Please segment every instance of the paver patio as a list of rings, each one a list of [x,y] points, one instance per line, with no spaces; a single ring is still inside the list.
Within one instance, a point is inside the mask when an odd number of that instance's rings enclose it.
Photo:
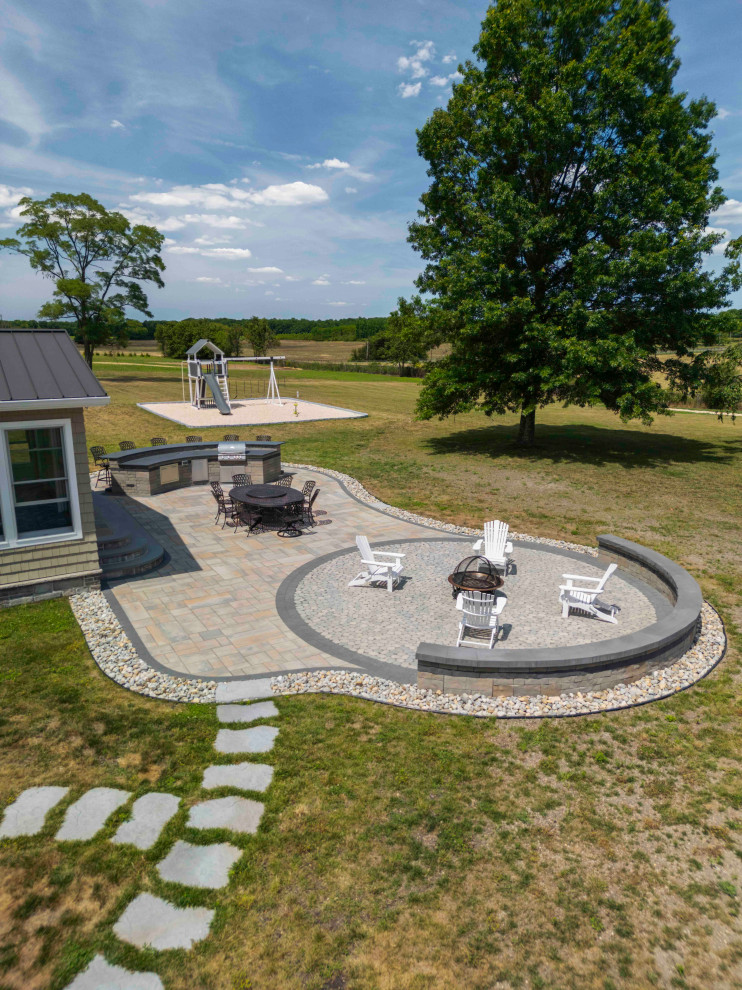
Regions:
[[[454,645],[459,621],[446,577],[457,561],[472,554],[472,537],[458,537],[381,512],[351,497],[337,481],[320,473],[301,470],[294,476],[293,487],[313,479],[321,490],[316,506],[323,514],[297,539],[280,539],[274,531],[246,535],[246,530],[213,524],[215,503],[208,488],[196,486],[154,496],[127,499],[126,506],[169,553],[167,564],[141,577],[114,582],[110,593],[129,633],[156,663],[173,672],[194,676],[253,680],[218,684],[216,701],[223,704],[272,696],[267,675],[324,668],[362,670],[403,682],[414,681],[417,645],[422,641]],[[672,608],[662,595],[622,571],[613,577],[605,599],[619,607],[619,625],[608,625],[575,613],[563,620],[558,595],[564,572],[598,577],[604,568],[593,558],[561,548],[523,541],[515,544],[514,562],[503,589],[509,600],[502,619],[501,641],[510,648],[549,648],[597,642],[646,628]],[[405,554],[403,578],[393,595],[383,587],[347,587],[362,567],[354,542],[358,533]],[[225,707],[220,709],[221,721],[250,717]]]
[[[281,582],[295,569],[313,559],[354,544],[357,533],[365,533],[371,541],[420,538],[434,533],[367,507],[348,496],[333,478],[302,470],[296,474],[292,487],[300,487],[311,478],[322,489],[314,507],[327,512],[300,539],[284,540],[271,531],[246,537],[244,531],[213,525],[215,503],[207,487],[196,486],[154,496],[122,499],[124,505],[167,551],[170,561],[154,572],[112,583],[113,595],[155,661],[174,672],[208,677],[238,677],[326,667],[350,668],[354,666],[318,650],[294,634],[276,613],[275,597]]]

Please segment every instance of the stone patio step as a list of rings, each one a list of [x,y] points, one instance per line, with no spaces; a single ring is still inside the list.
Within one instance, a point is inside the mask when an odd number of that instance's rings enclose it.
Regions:
[[[221,828],[240,833],[256,834],[265,806],[260,802],[236,796],[206,800],[191,807],[187,825],[200,830],[215,828]]]
[[[69,787],[53,786],[41,786],[25,789],[13,803],[6,807],[2,823],[0,827],[0,838],[6,838],[37,834],[43,827],[47,813],[62,800],[69,790]]]
[[[99,557],[104,579],[109,580],[144,573],[156,567],[164,560],[165,552],[160,545],[133,517],[120,502],[119,498],[99,492],[93,492],[94,509],[98,536]]]
[[[115,788],[100,787],[91,789],[83,795],[67,809],[63,823],[56,836],[58,841],[85,841],[91,839],[105,824],[110,815],[130,798],[130,792]]]
[[[213,789],[221,787],[232,787],[240,790],[262,792],[266,791],[272,782],[274,770],[272,766],[247,762],[225,765],[214,765],[207,768],[204,772],[202,787],[206,789]]]
[[[141,948],[149,946],[157,950],[180,948],[187,949],[207,936],[215,913],[211,908],[178,908],[160,898],[147,893],[139,895],[130,903],[114,926],[113,931],[119,939]]]
[[[271,718],[279,715],[278,709],[272,701],[249,704],[226,704],[217,706],[217,718],[222,723],[246,723],[258,720]]]
[[[121,825],[111,840],[115,844],[131,844],[142,850],[150,848],[157,840],[164,826],[177,812],[180,801],[178,797],[165,793],[152,792],[144,795],[135,801],[132,810],[132,818]]]
[[[158,871],[163,880],[187,886],[206,889],[218,889],[226,886],[229,880],[229,872],[242,855],[242,850],[228,843],[217,843],[201,846],[178,840],[169,853],[157,866]]]
[[[217,751],[223,753],[262,753],[270,751],[279,732],[278,728],[271,726],[259,726],[251,728],[237,730],[225,729],[219,729],[214,746]]]
[[[216,703],[224,703],[256,700],[275,697],[271,689],[269,677],[246,680],[242,680],[223,682],[218,683],[216,689]]]
[[[164,986],[159,976],[153,973],[132,972],[118,966],[109,964],[102,955],[97,955],[83,972],[79,973],[72,982],[67,986],[66,990],[164,990]]]

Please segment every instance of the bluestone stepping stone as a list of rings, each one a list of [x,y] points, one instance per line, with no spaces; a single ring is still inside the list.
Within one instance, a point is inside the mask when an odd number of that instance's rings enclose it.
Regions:
[[[212,789],[220,787],[232,787],[243,790],[263,792],[270,786],[273,776],[273,766],[244,762],[239,764],[210,766],[205,770],[202,785],[204,789]]]
[[[270,685],[270,678],[259,678],[251,680],[243,680],[217,683],[215,699],[217,703],[224,703],[254,700],[275,697]]]
[[[148,793],[136,800],[132,809],[132,818],[120,826],[111,841],[117,844],[129,843],[142,850],[150,848],[157,840],[164,826],[177,811],[180,798],[166,793]]]
[[[223,723],[245,723],[261,719],[274,717],[280,713],[272,701],[247,705],[241,704],[234,704],[218,705],[217,710],[218,720]]]
[[[225,843],[212,844],[204,846],[193,845],[184,841],[177,841],[167,856],[158,865],[157,869],[164,880],[194,887],[216,889],[223,887],[228,883],[230,869],[242,855],[242,851],[231,844]]]
[[[134,973],[120,967],[109,964],[102,955],[97,955],[91,962],[87,968],[76,977],[66,990],[165,990],[160,977],[153,973]]]
[[[103,827],[112,813],[129,799],[130,792],[114,788],[99,787],[91,789],[68,808],[62,825],[56,836],[57,840],[89,840]]]
[[[253,834],[257,831],[264,809],[263,803],[236,796],[206,800],[194,806],[190,810],[187,825],[198,829],[221,828],[227,829],[237,832]]]
[[[26,789],[16,800],[6,808],[0,830],[0,838],[8,838],[23,835],[32,835],[38,833],[43,827],[47,813],[67,794],[69,788],[58,786],[39,786]]]
[[[207,936],[215,911],[207,908],[177,908],[161,898],[146,893],[137,896],[128,906],[112,929],[117,937],[140,948],[148,946],[158,950],[178,948],[190,949],[192,945]]]
[[[223,753],[262,753],[270,751],[279,732],[278,728],[271,726],[259,726],[251,728],[234,730],[228,729],[219,729],[214,746],[217,751]]]

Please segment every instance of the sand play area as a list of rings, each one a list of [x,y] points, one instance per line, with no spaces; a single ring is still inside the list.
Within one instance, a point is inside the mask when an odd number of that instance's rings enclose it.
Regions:
[[[337,419],[362,418],[368,414],[336,406],[302,400],[283,400],[281,404],[268,404],[265,399],[232,401],[230,415],[223,415],[215,408],[198,409],[187,402],[170,402],[138,403],[139,407],[160,417],[185,426],[197,428],[263,425],[292,422],[302,422]]]

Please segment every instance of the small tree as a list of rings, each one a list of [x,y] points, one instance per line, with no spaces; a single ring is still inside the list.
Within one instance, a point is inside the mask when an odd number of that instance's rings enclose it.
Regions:
[[[17,237],[0,241],[1,246],[28,257],[31,267],[54,281],[54,299],[40,307],[39,316],[55,320],[72,316],[76,322],[74,338],[83,345],[85,360],[91,368],[95,348],[112,340],[125,344],[127,338],[124,308],[129,307],[149,316],[148,302],[141,283],[152,282],[162,288],[161,272],[166,268],[159,254],[164,238],[153,226],[132,225],[121,213],[108,211],[90,195],[55,193],[47,199],[35,201],[27,196],[20,200],[21,216],[28,218],[26,223],[16,231]]]
[[[242,327],[202,318],[188,318],[181,321],[167,321],[159,322],[155,330],[155,339],[160,343],[164,357],[184,358],[187,350],[200,339],[208,339],[223,351],[227,357],[238,357],[241,338],[244,332]]]
[[[695,387],[712,366],[695,348],[713,343],[718,326],[707,316],[728,303],[729,292],[740,287],[737,241],[725,251],[730,262],[716,274],[702,270],[703,259],[723,236],[707,231],[710,215],[723,203],[708,128],[715,106],[705,99],[690,100],[672,88],[679,66],[673,29],[664,0],[501,0],[489,8],[474,52],[479,62],[467,62],[446,109],[437,109],[418,133],[418,151],[428,161],[431,183],[408,239],[428,263],[416,285],[431,297],[430,311],[445,329],[452,350],[427,376],[417,408],[422,419],[482,408],[487,414],[521,411],[519,441],[533,443],[536,409],[554,401],[584,405],[601,403],[624,418],[646,422],[667,407],[670,392],[659,379],[664,371],[683,389]],[[669,365],[659,359],[662,351],[675,355]]]
[[[266,356],[269,349],[278,346],[279,341],[272,329],[267,319],[254,316],[244,324],[244,335],[250,343],[254,356],[259,357]]]
[[[387,358],[397,364],[400,376],[406,365],[426,359],[430,344],[423,306],[418,296],[409,301],[402,297],[398,297],[398,308],[390,314],[387,323]]]

